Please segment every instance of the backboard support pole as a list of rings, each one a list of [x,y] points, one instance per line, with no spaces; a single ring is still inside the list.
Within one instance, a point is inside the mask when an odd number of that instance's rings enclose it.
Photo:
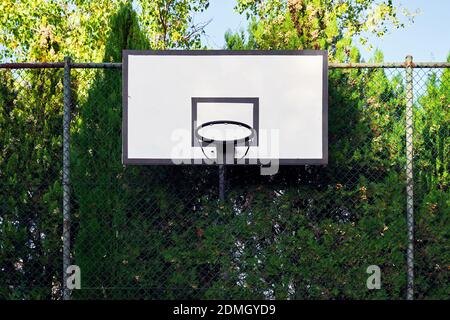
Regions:
[[[226,173],[226,169],[225,164],[221,164],[218,166],[219,170],[219,198],[221,201],[225,201],[225,195],[226,197],[225,189]]]

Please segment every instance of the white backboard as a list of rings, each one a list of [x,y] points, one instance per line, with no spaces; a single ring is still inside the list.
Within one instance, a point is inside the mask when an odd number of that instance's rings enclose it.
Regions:
[[[173,51],[134,51],[124,50],[123,58],[123,164],[195,164],[208,163],[208,152],[214,153],[195,138],[194,131],[202,123],[218,120],[238,121],[254,128],[257,137],[247,144],[236,149],[249,149],[242,161],[235,161],[240,164],[264,164],[272,160],[278,160],[280,164],[326,164],[328,159],[327,130],[328,71],[326,51]],[[238,155],[246,154],[242,151]]]

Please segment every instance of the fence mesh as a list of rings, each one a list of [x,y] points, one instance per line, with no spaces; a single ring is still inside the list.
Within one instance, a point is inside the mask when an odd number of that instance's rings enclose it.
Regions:
[[[406,70],[402,68],[341,68],[329,70],[329,164],[325,166],[281,166],[277,175],[263,176],[258,166],[226,166],[225,202],[219,200],[219,167],[212,166],[123,166],[121,162],[121,142],[122,74],[120,69],[71,69],[70,178],[70,261],[81,269],[81,289],[70,292],[75,299],[405,299],[407,286],[406,153]],[[63,69],[0,69],[0,145],[0,299],[61,299],[63,274],[62,227],[62,195]],[[450,70],[445,68],[413,68],[413,110],[415,249],[415,299],[447,299],[450,288],[449,269],[449,141]],[[381,289],[367,289],[367,267],[377,265],[381,271]]]
[[[9,70],[1,69],[0,74],[0,227],[0,299],[42,299],[59,297],[62,277],[61,233],[62,219],[61,175],[62,163],[62,70],[49,69],[19,70]]]
[[[413,86],[415,91],[414,102],[414,158],[413,162],[414,174],[415,243],[415,290],[417,299],[436,298],[441,297],[447,299],[450,288],[450,194],[449,188],[450,178],[450,69],[421,68],[414,70]]]

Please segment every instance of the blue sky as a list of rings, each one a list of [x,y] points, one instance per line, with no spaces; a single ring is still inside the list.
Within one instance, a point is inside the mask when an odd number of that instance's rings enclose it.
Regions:
[[[374,37],[370,37],[369,40],[375,48],[379,48],[383,51],[386,61],[392,62],[403,61],[407,54],[412,54],[415,61],[420,61],[424,62],[433,61],[445,61],[450,51],[450,0],[394,0],[394,4],[407,9],[411,12],[420,11],[414,19],[414,23],[405,27],[404,29],[393,29],[381,39]],[[209,48],[218,49],[224,47],[224,32],[229,29],[235,31],[241,28],[245,29],[247,24],[245,16],[241,16],[234,12],[235,0],[210,0],[210,5],[207,11],[196,17],[195,21],[207,21],[211,19],[210,23],[206,28],[207,37],[205,41]],[[367,49],[361,48],[361,52],[365,60],[372,56],[373,52],[367,51]]]

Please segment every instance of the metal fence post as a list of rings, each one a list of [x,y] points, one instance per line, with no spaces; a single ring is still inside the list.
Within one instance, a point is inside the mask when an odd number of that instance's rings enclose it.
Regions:
[[[414,230],[413,183],[413,102],[413,57],[409,55],[405,59],[406,65],[406,195],[407,199],[406,203],[407,209],[407,225],[408,235],[407,258],[407,300],[413,300],[414,296]]]
[[[63,238],[62,236],[63,244],[63,282],[62,286],[63,290],[63,300],[70,300],[70,290],[67,286],[67,270],[70,264],[70,228],[71,224],[70,217],[70,131],[71,109],[71,86],[70,73],[71,61],[70,57],[65,57],[64,62],[63,95],[63,172],[62,176],[63,196]]]

